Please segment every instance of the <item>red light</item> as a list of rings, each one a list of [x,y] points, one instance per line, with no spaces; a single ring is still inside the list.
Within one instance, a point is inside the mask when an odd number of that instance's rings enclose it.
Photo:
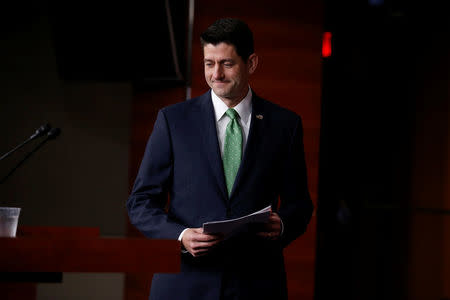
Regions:
[[[331,41],[332,36],[331,32],[324,32],[323,36],[322,51],[322,57],[330,57],[332,52]]]

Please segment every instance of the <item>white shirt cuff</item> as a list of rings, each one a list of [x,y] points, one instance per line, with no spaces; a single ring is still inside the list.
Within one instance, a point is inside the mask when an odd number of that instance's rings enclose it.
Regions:
[[[178,238],[178,241],[180,241],[180,243],[185,232],[188,228],[187,228],[183,230],[180,234]]]
[[[185,232],[188,228],[187,228],[183,230],[180,234],[178,238],[178,242],[179,240],[181,243],[182,239],[182,238]],[[184,253],[188,253],[188,251],[184,249],[181,249],[181,252]]]

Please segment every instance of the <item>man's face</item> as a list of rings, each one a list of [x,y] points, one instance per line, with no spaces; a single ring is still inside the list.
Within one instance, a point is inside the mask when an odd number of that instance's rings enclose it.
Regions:
[[[208,44],[204,45],[204,62],[205,78],[207,83],[213,90],[215,94],[224,100],[235,101],[240,101],[246,94],[248,90],[248,80],[249,76],[254,70],[252,56],[249,58],[248,63],[245,63],[241,57],[237,54],[234,46],[225,43],[221,43],[216,45]]]

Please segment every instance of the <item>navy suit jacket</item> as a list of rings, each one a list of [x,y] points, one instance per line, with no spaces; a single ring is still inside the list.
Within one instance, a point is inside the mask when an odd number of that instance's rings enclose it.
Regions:
[[[294,113],[259,97],[254,94],[252,100],[252,117],[248,140],[230,197],[227,192],[217,134],[214,111],[210,91],[201,96],[160,110],[147,146],[127,207],[131,223],[147,237],[158,239],[176,239],[185,228],[201,227],[204,222],[240,217],[270,205],[278,213],[284,224],[284,233],[278,241],[270,241],[257,237],[251,228],[221,243],[206,256],[195,258],[189,254],[181,254],[181,274],[154,276],[151,296],[155,299],[214,299],[228,288],[242,299],[283,299],[286,294],[286,285],[282,249],[304,232],[311,216],[313,208],[307,187],[303,142],[303,132],[301,118]]]

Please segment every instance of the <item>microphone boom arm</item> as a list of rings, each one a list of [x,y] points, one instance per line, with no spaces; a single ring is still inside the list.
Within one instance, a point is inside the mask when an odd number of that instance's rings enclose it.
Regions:
[[[35,131],[36,132],[32,135],[26,140],[14,148],[10,151],[0,157],[0,161],[1,161],[6,158],[19,149],[25,145],[29,142],[43,135],[48,133],[51,129],[51,128],[50,124],[46,124],[41,126]]]
[[[7,175],[0,180],[0,184],[3,184],[20,166],[33,154],[38,150],[48,141],[52,139],[55,139],[60,133],[61,132],[59,128],[53,128],[47,133],[47,137],[42,141],[17,164]],[[30,137],[25,143],[35,138]]]

